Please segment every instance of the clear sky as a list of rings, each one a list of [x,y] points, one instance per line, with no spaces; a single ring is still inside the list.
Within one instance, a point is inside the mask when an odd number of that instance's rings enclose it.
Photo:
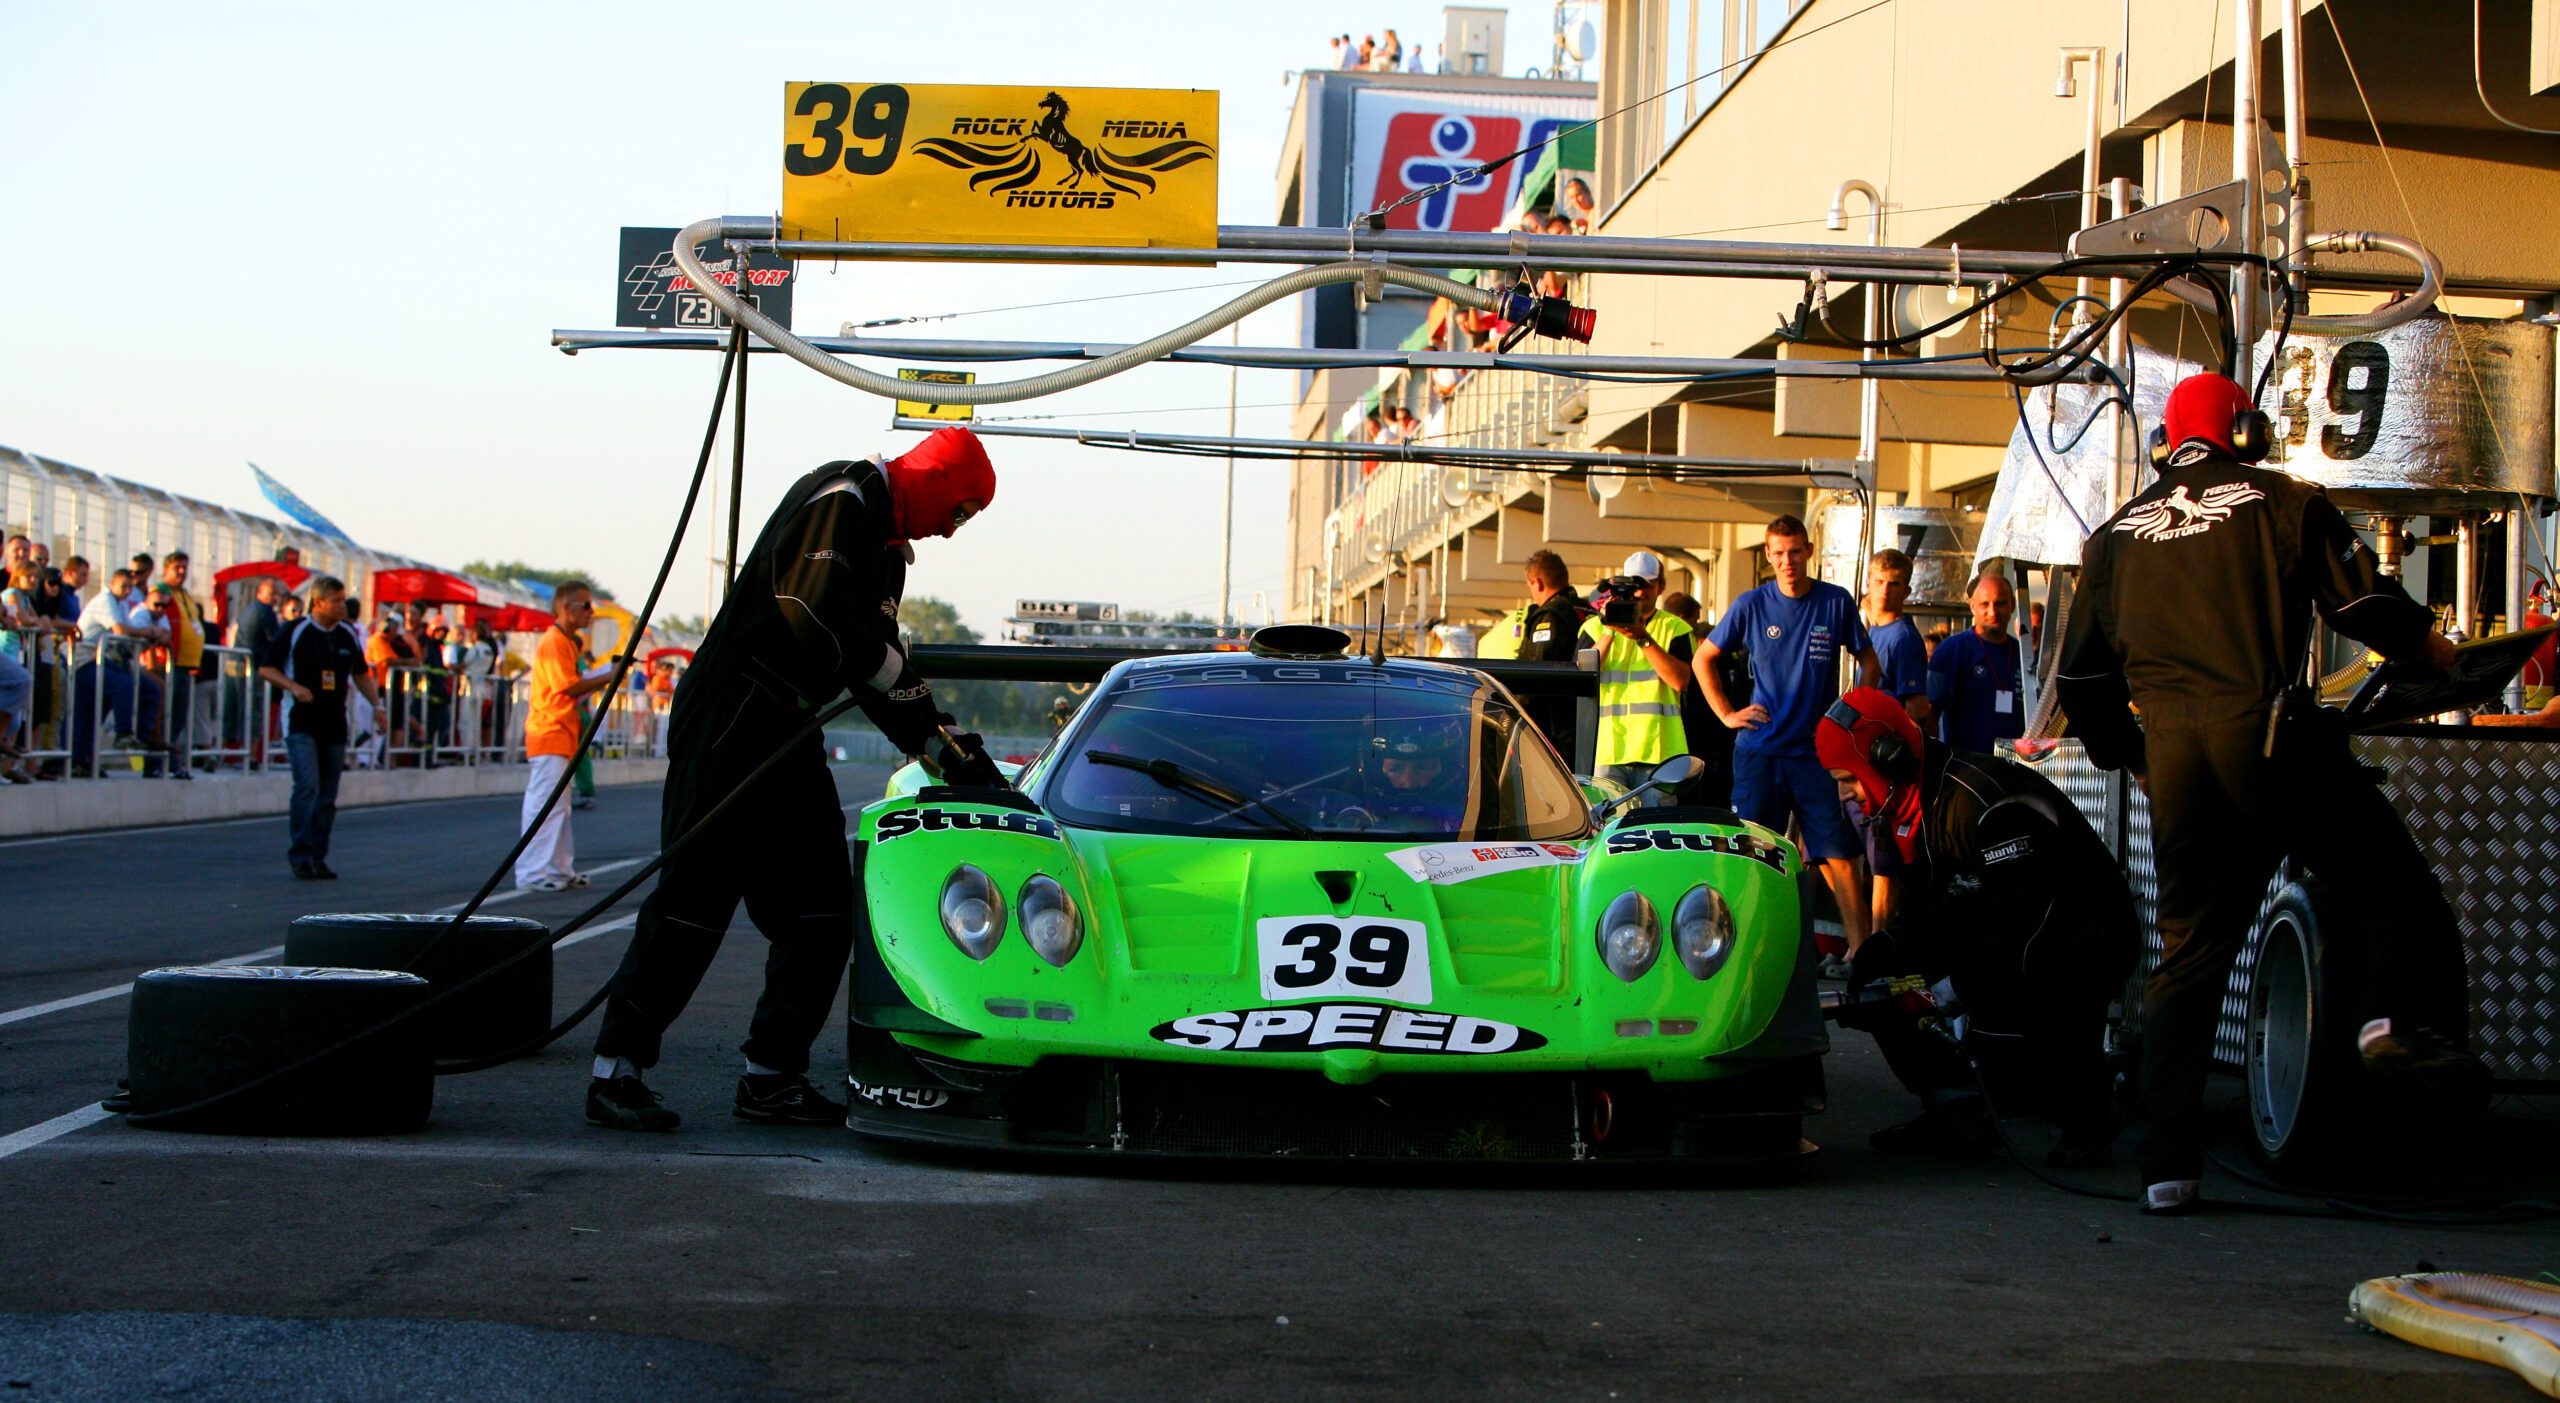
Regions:
[[[1437,42],[1436,4],[758,4],[48,4],[0,0],[0,443],[270,516],[244,465],[256,460],[361,542],[447,564],[490,557],[589,569],[636,607],[665,544],[709,407],[717,359],[696,353],[552,351],[550,330],[611,326],[618,228],[775,211],[786,79],[1217,88],[1221,93],[1223,221],[1270,223],[1275,165],[1300,66],[1327,62],[1326,36],[1382,32]],[[994,440],[1000,499],[954,542],[925,542],[909,589],[948,598],[991,637],[1016,596],[1110,599],[1131,607],[1216,609],[1221,462]],[[797,291],[796,329],[1257,279],[1258,269],[1077,269],[910,264],[814,267]],[[765,355],[752,376],[746,532],[796,475],[826,459],[904,450],[887,404]],[[1159,365],[1057,398],[985,410],[1067,424],[1222,432],[1229,392],[1224,369]],[[962,317],[908,329],[919,336],[1129,341],[1179,323],[1243,289],[1229,287]],[[1247,462],[1237,469],[1235,607],[1282,584],[1285,467]],[[1244,371],[1238,387],[1240,433],[1285,438],[1291,374]],[[1511,4],[1508,69],[1545,63],[1552,4]],[[705,535],[696,527],[661,610],[691,614],[706,604]],[[1246,342],[1290,343],[1295,313],[1282,303],[1246,323]],[[981,368],[984,379],[1054,367]]]

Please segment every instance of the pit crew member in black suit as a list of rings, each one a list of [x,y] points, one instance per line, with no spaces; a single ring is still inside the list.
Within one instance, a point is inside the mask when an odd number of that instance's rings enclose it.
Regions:
[[[948,536],[992,501],[996,479],[981,443],[966,428],[944,428],[898,459],[829,462],[794,483],[760,533],[687,672],[671,713],[661,841],[671,845],[734,790],[813,712],[850,687],[867,715],[905,754],[939,754],[940,777],[950,784],[1001,784],[1000,774],[977,746],[936,740],[947,718],[898,645],[897,614],[914,538]],[[697,989],[741,900],[771,947],[733,1110],[742,1120],[841,1125],[847,1108],[821,1094],[807,1079],[811,1046],[829,1014],[851,950],[854,889],[842,811],[819,734],[810,733],[756,783],[756,790],[665,864],[607,999],[586,1105],[590,1122],[620,1130],[672,1130],[680,1120],[640,1078],[660,1057],[662,1035]]]
[[[1920,1118],[1876,1133],[1870,1143],[1886,1153],[1976,1153],[1996,1148],[1995,1129],[1980,1089],[1987,1086],[2002,1111],[2038,1115],[2063,1129],[2048,1162],[2072,1168],[2105,1162],[2110,1140],[2110,1078],[2102,1055],[2107,1005],[2125,987],[2141,948],[2133,899],[2112,854],[2067,797],[2046,778],[2015,760],[1955,750],[1923,735],[1900,700],[1878,688],[1857,688],[1830,707],[1815,729],[1816,756],[1839,784],[1843,804],[1908,866],[1894,923],[1863,944],[1853,960],[1846,1023],[1873,1033],[1897,1077],[1924,1101]],[[1905,984],[1900,1001],[1881,997],[1883,981],[1916,977],[1939,994]]]
[[[2202,373],[2175,387],[2152,445],[2159,478],[2089,536],[2059,667],[2060,699],[2093,764],[2132,770],[2149,794],[2159,881],[2158,920],[2163,953],[2145,984],[2142,1095],[2155,1127],[2141,1149],[2148,1212],[2180,1212],[2194,1205],[2207,1137],[2200,1104],[2227,981],[2278,859],[2289,854],[2356,906],[2366,960],[2359,1051],[2367,1069],[2461,1098],[2486,1094],[2486,1072],[2467,1049],[2467,1006],[2458,931],[2435,874],[2370,773],[2352,758],[2337,719],[2303,687],[2311,615],[2389,658],[2449,666],[2453,649],[2316,485],[2251,465],[2265,454],[2270,426],[2236,382]]]

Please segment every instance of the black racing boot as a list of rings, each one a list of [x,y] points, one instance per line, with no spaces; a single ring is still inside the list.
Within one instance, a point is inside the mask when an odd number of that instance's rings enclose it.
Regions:
[[[586,1099],[586,1118],[593,1124],[620,1130],[650,1132],[671,1131],[681,1123],[679,1114],[663,1106],[659,1096],[648,1089],[636,1074],[608,1078],[591,1078]]]
[[[2471,1114],[2487,1107],[2491,1079],[2484,1064],[2457,1041],[2426,1028],[2396,1027],[2388,1020],[2378,1020],[2359,1037],[2359,1057],[2366,1070],[2376,1076],[2424,1091],[2440,1099],[2448,1109]]]
[[[803,1074],[741,1075],[732,1112],[739,1119],[761,1123],[844,1126],[849,1111],[846,1105],[827,1099]]]

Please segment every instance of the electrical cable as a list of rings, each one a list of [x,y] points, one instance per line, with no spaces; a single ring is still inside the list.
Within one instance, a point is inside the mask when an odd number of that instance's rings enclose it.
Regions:
[[[1756,49],[1751,53],[1665,89],[1640,98],[1494,160],[1458,171],[1438,184],[1409,192],[1395,201],[1355,217],[1354,226],[1382,219],[1394,210],[1422,200],[1458,184],[1472,182],[1507,165],[1525,155],[1666,98],[1709,79],[1721,78],[1727,71],[1756,63],[1763,55],[1805,40],[1823,31],[1893,4],[1896,0],[1876,0],[1872,4]]]

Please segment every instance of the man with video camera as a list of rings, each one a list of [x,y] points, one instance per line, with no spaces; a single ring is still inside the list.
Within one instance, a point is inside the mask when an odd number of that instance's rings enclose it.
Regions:
[[[1688,752],[1680,714],[1680,695],[1689,682],[1692,631],[1687,623],[1657,608],[1664,570],[1658,556],[1640,549],[1626,559],[1619,575],[1603,582],[1591,599],[1597,612],[1583,623],[1579,636],[1601,649],[1594,775],[1632,791],[1664,760]],[[1670,803],[1670,795],[1658,792],[1647,802]]]

